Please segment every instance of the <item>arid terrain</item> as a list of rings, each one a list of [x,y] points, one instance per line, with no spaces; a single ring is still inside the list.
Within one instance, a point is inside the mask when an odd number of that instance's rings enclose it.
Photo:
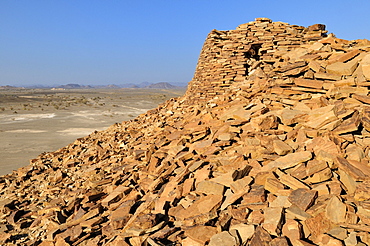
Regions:
[[[5,89],[0,91],[0,175],[7,174],[20,167],[27,165],[30,159],[36,158],[42,152],[54,151],[72,142],[77,138],[86,136],[96,130],[102,130],[117,122],[129,120],[155,107],[169,98],[181,96],[186,90],[140,89],[74,89],[62,90],[40,89]]]
[[[47,135],[52,143],[56,137],[86,135],[55,151],[41,154],[28,165],[0,178],[0,245],[49,246],[71,245],[80,246],[170,246],[246,246],[320,246],[324,245],[355,246],[370,246],[370,40],[344,40],[326,34],[325,25],[319,24],[304,27],[264,18],[257,18],[250,22],[239,25],[235,30],[221,31],[215,29],[210,32],[202,48],[194,75],[184,96],[166,102],[130,120],[87,135],[96,125],[103,128],[107,120],[120,121],[126,117],[125,108],[137,113],[166,98],[163,91],[157,94],[134,90],[115,94],[55,94],[32,106],[28,118],[22,117],[21,111],[27,114],[30,106],[17,103],[19,108],[4,109],[4,114],[13,116],[7,122],[23,122],[22,127],[7,130],[8,139],[23,129],[33,141],[26,146],[49,145],[34,138],[40,134]],[[33,122],[40,127],[28,127],[27,122]],[[54,125],[47,132],[43,124]],[[55,129],[58,124],[66,124],[59,129]],[[95,106],[100,115],[93,114]],[[18,149],[13,146],[7,150]]]

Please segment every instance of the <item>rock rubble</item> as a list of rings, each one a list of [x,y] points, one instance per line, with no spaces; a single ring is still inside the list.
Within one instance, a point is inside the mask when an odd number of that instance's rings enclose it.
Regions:
[[[346,41],[326,33],[324,25],[317,24],[306,28],[273,21],[266,18],[259,18],[229,31],[212,31],[208,36],[201,53],[196,71],[185,96],[171,100],[133,120],[114,125],[104,131],[96,132],[52,153],[43,153],[28,165],[0,178],[0,244],[53,246],[72,245],[188,245],[253,245],[279,246],[290,245],[370,245],[370,95],[370,40]]]

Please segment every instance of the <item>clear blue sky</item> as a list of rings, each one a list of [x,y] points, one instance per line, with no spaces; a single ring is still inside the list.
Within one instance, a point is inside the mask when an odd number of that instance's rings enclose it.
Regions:
[[[370,1],[364,0],[293,1],[262,0],[256,1],[183,0],[69,0],[0,0],[0,85],[33,85],[37,84],[50,85],[77,83],[86,85],[136,83],[147,81],[153,83],[160,82],[185,83],[191,80],[195,69],[199,53],[207,35],[212,29],[225,30],[234,29],[240,24],[252,21],[257,17],[267,17],[273,20],[306,26],[318,23],[326,24],[328,31],[343,39],[370,39]]]

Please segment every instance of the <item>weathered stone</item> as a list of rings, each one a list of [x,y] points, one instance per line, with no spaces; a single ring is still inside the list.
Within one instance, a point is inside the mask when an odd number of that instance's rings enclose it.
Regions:
[[[188,218],[197,216],[205,213],[209,213],[212,210],[216,209],[220,204],[222,200],[223,196],[219,195],[210,195],[206,196],[203,196],[187,208],[186,209],[182,209],[178,211],[174,214],[175,217],[181,219],[186,219]]]
[[[287,219],[284,224],[282,230],[282,234],[287,237],[288,237],[291,242],[293,243],[303,237],[302,225],[297,221],[292,219]]]
[[[280,117],[281,120],[284,125],[291,125],[296,123],[301,120],[301,119],[306,113],[300,110],[296,109],[290,109],[286,108],[282,110]]]
[[[323,86],[323,82],[321,81],[316,80],[312,80],[296,78],[294,81],[294,83],[298,86],[309,87],[307,88],[321,89]]]
[[[329,232],[332,226],[329,220],[327,219],[323,211],[323,213],[321,213],[316,216],[306,219],[306,221],[305,222],[308,228],[311,233],[313,238],[317,238],[320,235]]]
[[[266,190],[273,194],[280,195],[285,195],[281,193],[283,193],[285,188],[284,186],[277,178],[273,177],[269,177],[265,180],[264,189]]]
[[[358,111],[356,111],[352,116],[352,117],[343,121],[339,126],[335,128],[333,132],[337,134],[341,134],[346,133],[357,131],[360,123],[360,120]]]
[[[348,237],[344,240],[345,245],[348,246],[354,246],[358,245],[357,234],[356,232],[351,232]]]
[[[242,224],[238,224],[230,226],[229,231],[234,230],[236,230],[241,239],[242,243],[244,243],[254,235],[255,229],[254,225]]]
[[[249,243],[249,245],[254,246],[268,246],[269,244],[272,240],[271,236],[261,227],[257,227],[253,236]]]
[[[125,206],[120,208],[119,208],[112,213],[110,217],[110,220],[114,229],[116,229],[123,228],[130,218],[130,212],[129,214],[131,207],[129,206]]]
[[[293,149],[287,144],[280,140],[274,140],[273,143],[274,150],[278,155],[282,155],[282,156],[287,154],[293,152]]]
[[[272,168],[277,168],[284,169],[293,167],[300,163],[304,162],[311,159],[313,157],[312,156],[311,152],[307,151],[303,151],[301,152],[291,153],[279,158],[272,162],[271,162],[265,166],[262,167],[261,171],[268,171],[274,169]]]
[[[196,191],[207,194],[219,195],[223,195],[224,191],[224,186],[220,184],[210,181],[203,181],[199,183],[198,182],[196,189]]]
[[[208,242],[213,235],[217,234],[217,229],[216,227],[206,226],[196,226],[185,230],[185,235],[195,241],[203,245]]]
[[[340,62],[346,62],[352,59],[358,55],[361,51],[357,49],[350,51],[344,54],[339,57],[338,57],[337,61]]]
[[[337,157],[336,160],[336,162],[339,168],[346,172],[357,181],[364,180],[365,180],[369,177],[370,173],[370,167],[361,163],[359,163],[352,161],[351,162],[343,158],[339,157]]]
[[[311,216],[311,215],[307,213],[303,210],[298,207],[299,206],[293,205],[286,210],[287,216],[288,218],[292,219],[305,220],[312,217]]]
[[[326,217],[330,219],[333,223],[339,224],[340,223],[344,223],[346,219],[346,205],[341,202],[336,196],[333,196],[329,201],[326,208]]]
[[[304,126],[316,129],[319,129],[323,127],[327,124],[337,120],[337,117],[334,111],[334,105],[330,105],[325,107],[324,107],[313,110],[312,111],[309,115],[306,122],[302,124],[304,124]]]
[[[339,62],[331,64],[326,67],[326,71],[333,74],[342,75],[352,75],[358,64],[358,62],[356,61],[350,61],[346,63],[340,62]]]
[[[281,183],[289,187],[294,190],[297,189],[303,188],[304,189],[309,189],[309,186],[303,182],[297,179],[289,174],[284,173],[283,171],[277,170],[274,173],[278,176]]]
[[[248,193],[243,196],[243,201],[246,203],[262,203],[266,201],[266,191],[263,186],[257,185],[253,185]]]
[[[288,198],[290,202],[298,207],[304,211],[306,211],[314,202],[317,196],[317,191],[313,190],[309,190],[301,188],[298,189],[294,190],[293,190]]]
[[[316,243],[321,246],[328,245],[339,246],[343,246],[343,243],[341,241],[330,236],[325,234],[321,234],[315,239],[315,243]]]
[[[271,202],[270,202],[269,206],[272,207],[280,207],[287,208],[291,206],[292,205],[290,201],[289,203],[288,196],[283,196],[279,195],[281,196],[277,196],[275,200]]]
[[[313,174],[312,177],[305,179],[305,182],[313,184],[318,183],[322,183],[320,182],[326,181],[331,179],[333,175],[331,170],[330,168],[326,168],[318,172]]]
[[[362,60],[361,62],[362,72],[364,76],[367,80],[370,80],[370,54],[367,54]]]
[[[205,244],[199,243],[196,241],[189,237],[188,237],[186,238],[181,241],[181,245],[186,246],[202,246]]]
[[[259,210],[253,210],[249,215],[247,220],[248,222],[248,224],[259,225],[264,221],[264,217],[263,213]]]
[[[349,175],[344,171],[341,169],[339,169],[340,179],[341,183],[345,186],[346,190],[349,195],[353,195],[355,193],[357,185],[356,181]]]
[[[208,245],[219,246],[217,245],[233,246],[237,246],[237,242],[236,238],[231,235],[230,234],[229,232],[225,231],[222,232],[218,234],[216,234],[212,236]]]
[[[233,191],[228,190],[225,193],[225,199],[220,208],[222,210],[223,210],[235,202],[240,198],[246,193],[248,192],[248,189],[243,189],[236,191],[236,193],[231,192]]]
[[[276,236],[280,234],[283,221],[282,212],[283,212],[282,208],[275,207],[277,208],[266,208],[264,211],[264,217],[265,215],[264,221],[262,225],[262,227],[272,235],[274,235]]]
[[[268,244],[271,246],[289,246],[289,244],[286,238],[284,237],[277,237],[279,238],[275,238]]]
[[[332,229],[327,233],[330,235],[335,238],[340,239],[338,240],[343,240],[347,238],[348,234],[346,229],[340,227],[336,227]]]
[[[358,184],[355,190],[354,198],[359,201],[363,201],[368,200],[370,199],[370,181],[367,180],[362,183]]]

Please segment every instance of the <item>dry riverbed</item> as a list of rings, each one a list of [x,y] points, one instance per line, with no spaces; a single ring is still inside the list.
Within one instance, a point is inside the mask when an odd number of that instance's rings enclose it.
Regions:
[[[65,90],[35,89],[8,89],[0,91],[0,175],[7,174],[20,167],[27,165],[30,159],[36,158],[40,153],[54,151],[69,144],[79,137],[83,137],[96,130],[103,130],[115,123],[129,120],[155,107],[168,99],[183,95],[186,90],[134,89],[73,89]]]

